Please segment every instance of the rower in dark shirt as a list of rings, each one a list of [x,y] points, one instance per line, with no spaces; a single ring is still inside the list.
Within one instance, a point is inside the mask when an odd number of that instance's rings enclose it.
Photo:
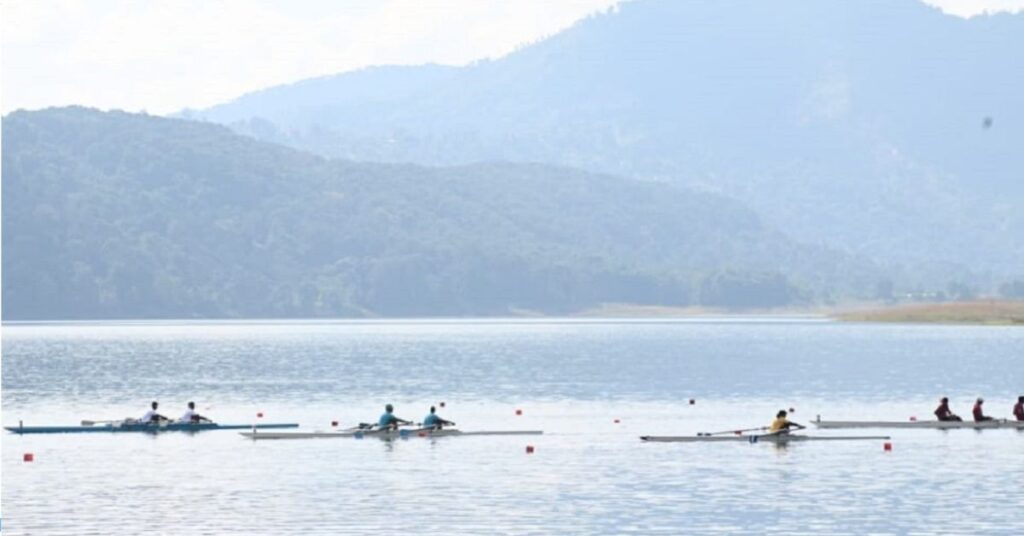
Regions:
[[[972,410],[974,421],[977,422],[989,421],[996,420],[992,417],[983,415],[982,403],[985,403],[983,399],[979,397],[976,402]]]
[[[949,407],[949,402],[948,397],[943,397],[938,408],[933,412],[939,421],[962,421],[962,418],[952,413]]]
[[[1016,404],[1013,409],[1013,414],[1017,421],[1024,421],[1024,396],[1019,396]]]

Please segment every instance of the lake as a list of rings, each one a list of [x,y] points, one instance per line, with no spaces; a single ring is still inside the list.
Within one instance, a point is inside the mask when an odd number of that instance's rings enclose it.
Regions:
[[[177,417],[193,399],[199,411],[222,423],[297,422],[308,430],[375,420],[389,402],[399,417],[420,421],[431,404],[446,403],[438,412],[465,430],[543,429],[544,436],[279,441],[252,442],[231,431],[149,434],[2,435],[2,513],[4,534],[544,534],[815,533],[1024,534],[1024,432],[1009,430],[852,430],[853,434],[891,434],[892,452],[885,451],[881,440],[790,444],[646,444],[639,435],[693,434],[767,425],[779,409],[794,408],[793,419],[903,420],[930,417],[939,397],[949,395],[954,411],[969,416],[974,397],[985,396],[987,413],[1005,418],[1024,389],[1024,328],[1002,327],[844,324],[812,319],[709,318],[677,320],[564,320],[281,322],[179,322],[4,324],[3,329],[3,425],[67,424],[142,415],[154,399],[164,414]]]

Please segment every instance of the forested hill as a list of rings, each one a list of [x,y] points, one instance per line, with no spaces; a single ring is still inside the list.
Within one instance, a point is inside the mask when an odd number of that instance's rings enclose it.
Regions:
[[[3,119],[3,318],[8,319],[191,318],[521,314],[525,311],[567,313],[609,302],[675,305],[768,306],[821,301],[873,292],[879,274],[872,265],[820,248],[797,245],[733,200],[667,185],[539,165],[493,163],[443,168],[334,161],[235,134],[218,125],[80,108],[11,113]]]
[[[264,90],[194,114],[261,137],[326,155],[369,160],[447,165],[493,159],[551,163],[639,178],[665,180],[718,192],[742,201],[787,235],[904,266],[943,285],[964,269],[1020,277],[1024,266],[1024,109],[1024,13],[957,19],[917,0],[636,0],[586,19],[564,32],[499,59],[462,67],[379,67]]]

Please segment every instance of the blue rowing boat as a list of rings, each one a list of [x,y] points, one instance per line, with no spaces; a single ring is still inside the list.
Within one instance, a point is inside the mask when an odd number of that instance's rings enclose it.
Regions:
[[[239,424],[197,423],[168,423],[163,425],[131,423],[109,423],[91,426],[8,426],[4,428],[9,431],[18,434],[72,433],[119,432],[133,432],[156,433],[176,431],[181,432],[194,432],[214,430],[269,429],[290,428],[298,428],[298,423]]]

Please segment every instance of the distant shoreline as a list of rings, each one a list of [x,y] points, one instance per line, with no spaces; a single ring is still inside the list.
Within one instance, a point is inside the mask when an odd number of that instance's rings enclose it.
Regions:
[[[508,315],[464,316],[377,317],[243,318],[57,319],[2,319],[4,326],[29,325],[119,324],[128,325],[209,323],[214,324],[259,323],[320,323],[461,322],[540,321],[612,321],[616,320],[727,319],[802,319],[847,322],[1024,326],[1024,300],[977,300],[963,302],[884,304],[875,302],[851,304],[828,307],[788,307],[757,309],[729,309],[695,306],[681,307],[611,303],[594,308],[561,315],[550,315],[534,311],[517,309],[510,311]]]
[[[836,313],[833,317],[838,320],[852,322],[909,323],[1024,326],[1024,301],[996,300],[977,300],[960,302],[903,304],[884,307]]]
[[[801,317],[826,319],[831,317],[832,310],[819,308],[784,308],[735,310],[698,306],[679,307],[650,305],[617,304],[605,304],[599,307],[586,310],[567,315],[572,318],[586,318],[605,319],[622,318],[626,319],[641,318],[670,318],[765,317],[772,318],[776,317],[795,318]]]
[[[844,322],[865,322],[888,323],[981,325],[1001,325],[1024,326],[1024,300],[977,300],[973,301],[933,303],[913,303],[888,305],[876,303],[831,307],[785,308],[740,311],[702,307],[682,307],[648,306],[624,304],[607,304],[601,307],[577,313],[572,317],[595,318],[650,318],[733,317],[801,317],[829,319]]]

